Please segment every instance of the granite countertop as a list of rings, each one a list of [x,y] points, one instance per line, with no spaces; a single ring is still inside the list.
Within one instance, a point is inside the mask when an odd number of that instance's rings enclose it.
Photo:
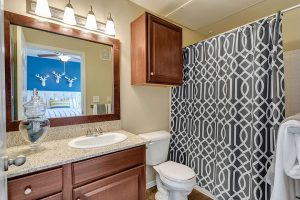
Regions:
[[[10,178],[19,176],[38,171],[63,165],[64,164],[70,163],[111,153],[143,145],[147,143],[148,141],[138,136],[128,132],[120,130],[121,131],[113,131],[115,132],[122,133],[128,136],[126,140],[122,142],[102,147],[90,149],[78,149],[68,146],[68,144],[73,138],[45,142],[41,144],[41,150],[35,152],[30,150],[28,145],[19,146],[8,148],[7,152],[11,159],[19,155],[25,155],[27,160],[25,164],[18,167],[14,166],[10,166],[7,172],[7,177]]]

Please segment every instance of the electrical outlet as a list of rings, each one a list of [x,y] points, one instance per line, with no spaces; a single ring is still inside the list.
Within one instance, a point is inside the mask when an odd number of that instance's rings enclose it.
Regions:
[[[93,96],[93,103],[99,103],[100,101],[100,97],[98,96]]]

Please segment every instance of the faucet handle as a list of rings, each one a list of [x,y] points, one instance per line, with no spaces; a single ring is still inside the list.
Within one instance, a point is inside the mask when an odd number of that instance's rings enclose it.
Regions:
[[[99,134],[102,134],[103,132],[101,128],[102,127],[97,127],[99,128],[95,128],[95,132]]]
[[[86,134],[86,136],[91,136],[92,134],[92,130],[89,128],[88,127]]]

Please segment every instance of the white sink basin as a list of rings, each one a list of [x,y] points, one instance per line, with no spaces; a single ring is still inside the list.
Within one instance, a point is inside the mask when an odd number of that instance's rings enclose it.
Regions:
[[[86,149],[90,148],[94,148],[101,147],[118,143],[123,141],[127,139],[127,136],[121,133],[105,133],[105,134],[97,136],[86,137],[86,136],[76,138],[72,140],[68,143],[68,145],[74,148]]]

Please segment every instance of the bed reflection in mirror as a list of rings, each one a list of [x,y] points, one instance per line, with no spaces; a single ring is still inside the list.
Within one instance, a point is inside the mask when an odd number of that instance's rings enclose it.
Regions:
[[[31,99],[33,89],[36,88],[47,107],[46,118],[52,118],[69,117],[87,115],[103,115],[112,113],[113,79],[112,54],[112,47],[110,46],[56,34],[14,25],[11,25],[11,62],[12,86],[12,108],[11,108],[13,120],[20,120],[24,118],[23,105]]]

